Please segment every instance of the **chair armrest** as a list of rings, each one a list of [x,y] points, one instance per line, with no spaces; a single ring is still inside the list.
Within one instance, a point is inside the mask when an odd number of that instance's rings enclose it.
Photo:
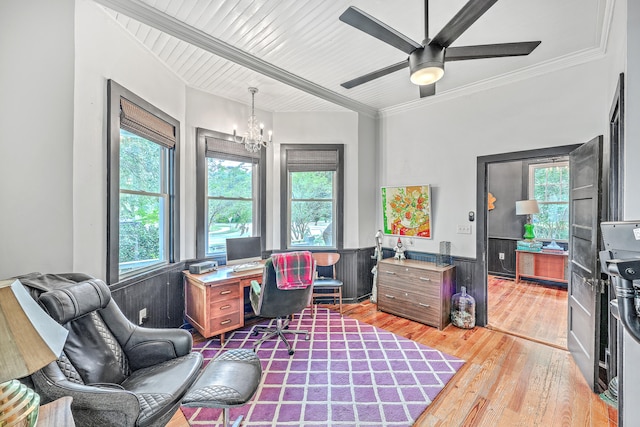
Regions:
[[[169,360],[189,354],[192,347],[192,336],[188,331],[180,329],[157,329],[137,327],[123,349],[128,357],[130,366],[133,371],[143,368],[156,365]]]
[[[257,295],[260,295],[261,291],[261,286],[256,280],[252,280],[251,283],[251,291]]]
[[[160,329],[139,327],[128,320],[116,305],[115,301],[111,300],[107,306],[99,312],[122,347],[128,359],[132,371],[147,367],[178,357],[183,356],[191,352],[192,344],[192,336],[188,331],[180,329],[164,328]]]
[[[65,396],[71,396],[73,399],[71,407],[77,426],[88,425],[123,425],[131,426],[135,425],[141,411],[140,403],[134,394],[126,390],[100,388],[69,381],[53,363],[36,372],[31,376],[38,394],[40,394],[44,401],[52,401]]]

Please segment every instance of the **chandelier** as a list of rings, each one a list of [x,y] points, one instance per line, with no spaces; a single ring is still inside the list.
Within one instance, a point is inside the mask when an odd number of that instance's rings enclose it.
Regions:
[[[234,125],[233,134],[234,140],[238,143],[244,144],[247,151],[254,153],[258,152],[263,147],[267,148],[267,142],[272,142],[272,131],[268,130],[268,140],[264,141],[264,126],[262,123],[258,123],[255,113],[254,102],[255,95],[258,91],[258,89],[254,87],[249,87],[248,90],[252,95],[251,114],[247,122],[247,130],[241,138],[238,137]]]

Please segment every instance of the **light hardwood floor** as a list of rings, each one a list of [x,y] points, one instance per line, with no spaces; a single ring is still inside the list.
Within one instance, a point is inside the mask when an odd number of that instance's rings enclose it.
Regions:
[[[486,328],[479,327],[469,330],[460,329],[450,325],[442,331],[415,322],[378,311],[376,306],[368,301],[344,306],[346,315],[464,359],[466,363],[418,419],[415,426],[524,426],[617,426],[617,411],[605,403],[589,388],[568,352],[562,349]],[[183,427],[189,425],[179,410],[169,427]],[[337,311],[337,306],[328,306]]]
[[[565,349],[567,348],[567,289],[562,287],[547,285],[524,281],[516,284],[514,280],[501,278],[494,276],[488,276],[488,324],[491,329],[502,331]]]

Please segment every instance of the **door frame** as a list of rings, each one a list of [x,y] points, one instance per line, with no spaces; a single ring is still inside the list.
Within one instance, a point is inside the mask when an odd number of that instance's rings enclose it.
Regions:
[[[488,218],[487,214],[488,198],[488,165],[492,163],[499,163],[523,160],[527,160],[544,157],[568,156],[570,152],[581,146],[582,144],[569,145],[514,152],[477,157],[477,171],[476,216],[477,220],[476,245],[476,259],[474,277],[483,282],[474,287],[477,293],[477,302],[476,321],[479,326],[486,326],[488,322],[488,265],[486,257],[488,246]]]

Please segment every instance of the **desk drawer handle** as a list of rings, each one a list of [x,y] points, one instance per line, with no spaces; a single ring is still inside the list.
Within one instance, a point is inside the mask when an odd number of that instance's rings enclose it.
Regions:
[[[231,290],[223,290],[225,291],[221,291],[220,294],[221,295],[226,295],[231,293]]]
[[[225,320],[221,322],[220,323],[221,327],[223,325],[229,324],[227,323],[231,323],[231,319],[226,319],[228,320]]]
[[[384,271],[384,273],[392,275],[396,275],[396,273],[391,271]]]
[[[432,281],[432,279],[427,277],[419,277],[420,280],[425,281]]]
[[[395,299],[396,297],[391,295],[385,294],[386,297],[391,299]]]
[[[419,303],[419,305],[424,307],[429,308],[430,306],[430,305],[423,303]]]
[[[231,305],[223,305],[225,306],[221,306],[220,309],[221,310],[225,310],[231,308]]]

